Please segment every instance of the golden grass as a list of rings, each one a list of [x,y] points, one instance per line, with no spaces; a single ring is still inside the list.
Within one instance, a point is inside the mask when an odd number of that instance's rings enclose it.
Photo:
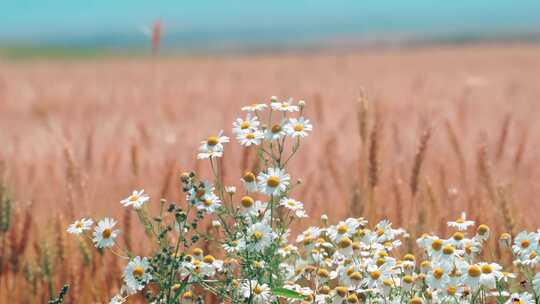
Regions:
[[[514,46],[408,50],[401,52],[385,52],[185,58],[62,62],[0,63],[0,175],[3,187],[0,200],[4,211],[7,200],[14,207],[10,229],[0,232],[0,303],[43,303],[67,281],[72,285],[67,297],[69,303],[106,303],[119,284],[121,262],[109,253],[101,253],[65,233],[65,228],[73,219],[94,214],[99,216],[114,214],[121,224],[123,242],[134,251],[145,254],[144,232],[135,225],[131,213],[124,211],[118,201],[135,188],[143,188],[152,195],[155,208],[160,198],[183,202],[177,177],[181,170],[208,172],[205,164],[194,159],[199,140],[220,129],[228,130],[241,105],[259,101],[271,95],[300,97],[311,103],[306,114],[314,123],[314,130],[292,165],[292,172],[301,172],[303,186],[293,194],[305,204],[313,222],[324,212],[333,220],[352,214],[367,216],[373,221],[385,217],[408,229],[414,235],[420,231],[445,233],[447,221],[466,211],[472,218],[493,228],[494,234],[537,228],[539,203],[538,136],[540,60],[538,46]],[[253,155],[231,144],[227,148],[223,173],[228,184],[237,185],[241,172],[254,169]]]

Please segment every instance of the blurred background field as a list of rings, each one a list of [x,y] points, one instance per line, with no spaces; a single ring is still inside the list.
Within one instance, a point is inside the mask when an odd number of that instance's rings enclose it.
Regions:
[[[122,266],[113,258],[76,243],[64,233],[66,225],[78,217],[116,215],[122,229],[122,241],[141,254],[145,251],[142,232],[135,229],[131,219],[118,202],[134,189],[144,188],[153,198],[153,209],[160,198],[183,203],[178,177],[181,171],[209,172],[203,162],[196,161],[197,146],[202,139],[222,129],[228,132],[242,105],[268,101],[270,96],[304,99],[315,129],[292,164],[293,178],[302,178],[303,185],[292,195],[304,202],[311,219],[295,228],[297,233],[324,212],[334,221],[346,216],[367,216],[372,222],[385,217],[415,233],[419,231],[445,233],[446,221],[457,218],[462,210],[479,222],[488,223],[496,233],[537,228],[540,187],[539,150],[540,84],[540,45],[536,44],[540,20],[533,12],[538,3],[526,0],[520,7],[502,1],[445,3],[439,8],[429,8],[424,1],[355,4],[343,0],[330,6],[320,3],[308,8],[299,4],[256,7],[252,4],[187,5],[183,10],[171,3],[151,8],[135,2],[129,18],[119,18],[126,3],[119,0],[105,10],[105,2],[86,7],[64,1],[43,11],[34,0],[10,5],[11,14],[0,13],[0,70],[0,172],[3,218],[8,204],[12,206],[11,225],[0,232],[0,302],[42,303],[66,281],[72,284],[69,303],[104,303],[119,286],[116,274]],[[253,155],[243,154],[235,142],[226,147],[225,174],[229,184],[238,186],[241,172],[253,166]],[[159,50],[150,51],[155,20],[159,20]],[[464,11],[459,23],[453,17]]]

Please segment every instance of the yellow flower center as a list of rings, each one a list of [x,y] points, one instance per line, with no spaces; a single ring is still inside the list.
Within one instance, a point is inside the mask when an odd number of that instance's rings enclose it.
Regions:
[[[183,295],[182,297],[185,299],[192,299],[193,297],[193,292],[191,291],[186,291]]]
[[[300,132],[304,130],[304,126],[302,124],[298,123],[299,124],[295,124],[294,127],[294,131],[296,132]]]
[[[379,267],[383,265],[385,262],[384,258],[378,258],[376,261],[376,265]]]
[[[448,255],[450,255],[454,253],[455,251],[454,247],[451,245],[448,245],[444,246],[443,250],[443,254]]]
[[[75,227],[78,228],[82,228],[83,226],[82,222],[76,222]]]
[[[138,278],[142,276],[144,274],[144,270],[141,266],[137,266],[133,269],[132,273],[134,277],[138,277]]]
[[[442,240],[438,239],[437,239],[432,242],[431,246],[433,250],[438,251],[442,248],[442,244],[443,244]]]
[[[433,270],[433,275],[437,280],[441,279],[444,273],[444,270],[441,268],[437,268]]]
[[[336,293],[341,297],[343,298],[347,295],[348,291],[347,287],[339,286],[335,288]]]
[[[254,182],[255,180],[255,175],[251,172],[246,172],[245,174],[244,172],[243,179],[244,181],[249,183],[250,182]]]
[[[524,247],[524,249],[529,247],[531,242],[529,241],[531,240],[525,239],[521,241],[520,244],[523,249]]]
[[[247,134],[246,135],[246,139],[252,140],[255,139],[255,135],[253,133],[249,133]]]
[[[263,232],[259,231],[255,231],[252,236],[252,238],[256,241],[260,240],[263,236]]]
[[[339,247],[343,249],[347,248],[352,245],[352,241],[347,237],[342,237],[339,241],[338,243]]]
[[[324,269],[323,270],[322,268],[318,270],[317,275],[323,278],[327,278],[329,277],[329,273],[328,270]]]
[[[271,128],[271,132],[275,134],[280,132],[282,129],[282,127],[281,126],[276,124],[275,126],[274,124]]]
[[[109,228],[107,228],[103,230],[102,233],[102,237],[106,239],[110,238],[112,234],[112,230]]]
[[[204,251],[200,248],[194,248],[193,250],[193,254],[197,256],[198,256],[202,255]]]
[[[383,284],[386,286],[390,287],[393,286],[393,281],[390,279],[385,279],[384,281],[383,279]]]
[[[213,146],[217,145],[219,142],[219,138],[216,136],[210,136],[209,138],[208,136],[207,143],[208,145]]]
[[[345,225],[339,225],[337,228],[338,233],[340,234],[344,234],[348,232],[348,227]]]
[[[452,296],[456,294],[457,290],[457,288],[453,286],[449,286],[447,289],[447,291],[448,295]]]
[[[493,273],[492,272],[493,270],[491,266],[487,264],[483,264],[485,265],[482,265],[481,269],[482,273],[487,274]]]
[[[248,196],[243,196],[241,200],[241,205],[245,208],[249,208],[253,206],[254,202],[253,198],[252,198]]]
[[[262,288],[258,286],[253,289],[254,294],[259,295],[263,292]]]
[[[464,234],[460,232],[457,232],[453,234],[453,239],[457,241],[460,241],[464,239]]]
[[[408,284],[414,283],[413,282],[414,280],[412,276],[408,275],[407,275],[403,277],[403,282],[404,282]]]
[[[380,278],[381,274],[382,273],[378,270],[375,270],[369,273],[371,278],[374,280],[376,280]]]
[[[482,271],[479,266],[474,265],[470,265],[472,266],[469,266],[467,271],[469,276],[475,278],[480,276]]]
[[[248,121],[244,121],[240,124],[240,128],[242,129],[246,129],[250,127],[250,123]]]
[[[347,299],[347,303],[358,303],[358,297],[354,294],[352,294],[348,296]]]
[[[129,201],[133,202],[137,201],[139,197],[136,195],[132,195],[129,197]]]
[[[267,181],[267,186],[274,188],[278,186],[280,182],[280,181],[279,177],[275,176],[270,176]]]
[[[213,264],[215,260],[215,258],[211,255],[206,255],[203,259],[204,262],[208,264]]]
[[[204,200],[203,204],[207,207],[209,207],[213,205],[213,201],[209,199],[205,199],[207,200]]]
[[[489,232],[489,227],[487,226],[488,225],[482,224],[478,226],[477,231],[478,234],[483,236],[484,235]]]
[[[415,259],[414,255],[410,254],[406,254],[403,258],[403,260],[408,261],[414,262],[415,260]]]
[[[410,301],[409,303],[412,304],[422,304],[423,302],[421,298],[419,297],[413,297]]]

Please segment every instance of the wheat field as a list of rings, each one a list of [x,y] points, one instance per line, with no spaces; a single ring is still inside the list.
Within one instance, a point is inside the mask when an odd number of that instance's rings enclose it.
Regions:
[[[302,186],[295,190],[296,197],[303,201],[309,214],[327,214],[332,219],[362,215],[374,220],[386,217],[414,234],[420,231],[445,233],[446,221],[456,219],[463,210],[472,218],[493,228],[496,234],[537,228],[540,189],[538,163],[540,100],[540,46],[534,45],[449,47],[378,51],[221,56],[142,58],[111,58],[63,61],[0,62],[0,204],[0,303],[43,303],[66,282],[72,284],[67,303],[105,303],[120,286],[117,275],[121,267],[115,257],[69,240],[64,228],[76,218],[90,215],[116,215],[123,230],[121,238],[127,247],[145,253],[144,234],[132,225],[133,218],[119,203],[131,190],[143,188],[154,197],[178,202],[185,201],[180,189],[179,174],[184,171],[204,169],[207,164],[196,160],[197,145],[212,129],[228,132],[240,106],[265,100],[272,95],[305,99],[310,106],[306,112],[316,127],[290,167],[303,172]],[[239,150],[225,158],[224,179],[231,185],[239,185],[239,174],[253,165],[254,156]],[[297,230],[319,219],[313,216]]]

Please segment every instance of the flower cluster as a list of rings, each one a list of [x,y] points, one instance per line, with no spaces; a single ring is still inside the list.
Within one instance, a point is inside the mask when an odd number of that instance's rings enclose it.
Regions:
[[[222,303],[333,303],[513,303],[530,304],[537,303],[540,292],[540,275],[535,270],[540,255],[540,232],[522,232],[513,239],[507,233],[500,238],[501,244],[511,248],[516,272],[506,272],[497,262],[484,260],[490,233],[489,227],[467,219],[465,214],[447,226],[455,230],[448,238],[425,234],[416,239],[416,254],[406,253],[414,242],[405,230],[393,227],[389,221],[383,220],[373,225],[364,218],[349,218],[330,226],[327,215],[321,216],[320,225],[310,227],[296,237],[291,237],[290,224],[308,216],[303,203],[294,198],[294,189],[302,184],[293,180],[286,167],[301,145],[301,140],[312,132],[313,126],[303,116],[305,101],[280,101],[274,96],[269,102],[243,107],[246,115],[233,121],[232,133],[242,147],[256,151],[258,172],[244,172],[236,185],[224,185],[221,179],[221,162],[216,159],[224,157],[224,147],[230,140],[222,131],[201,142],[197,158],[210,161],[213,181],[200,179],[194,172],[183,173],[180,178],[187,203],[179,204],[161,200],[158,216],[150,216],[146,206],[150,199],[143,190],[135,191],[120,203],[124,206],[133,208],[150,238],[155,241],[157,249],[146,257],[139,257],[121,248],[115,241],[120,231],[115,229],[116,221],[109,218],[102,219],[94,226],[93,220],[84,218],[75,222],[66,230],[70,233],[84,236],[98,248],[108,250],[127,261],[123,274],[123,287],[110,303],[123,303],[131,294],[142,293],[149,303],[202,303],[207,293],[214,294]],[[201,244],[213,250],[201,250]],[[527,284],[518,284],[521,278]]]

